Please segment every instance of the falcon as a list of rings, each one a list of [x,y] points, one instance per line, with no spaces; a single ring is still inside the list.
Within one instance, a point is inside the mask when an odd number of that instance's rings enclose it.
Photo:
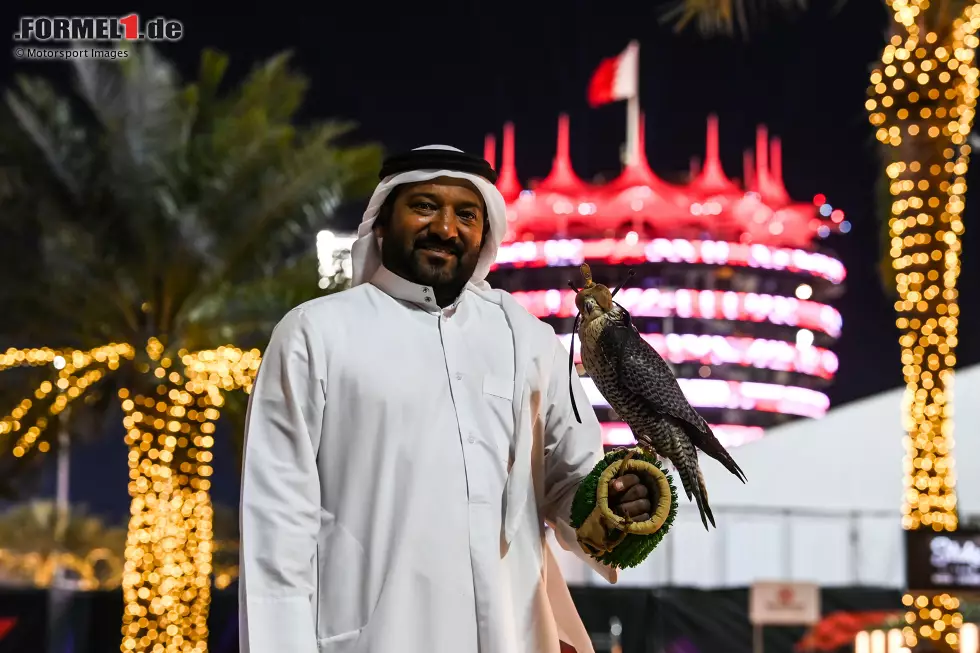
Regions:
[[[582,364],[600,392],[619,416],[630,428],[640,446],[669,461],[677,471],[688,499],[696,502],[704,526],[715,525],[703,476],[699,465],[698,450],[715,459],[744,483],[746,479],[741,469],[715,436],[706,422],[689,404],[669,366],[650,344],[645,341],[632,323],[630,313],[613,301],[614,292],[604,285],[594,283],[589,266],[584,264],[581,268],[586,284],[576,295]]]

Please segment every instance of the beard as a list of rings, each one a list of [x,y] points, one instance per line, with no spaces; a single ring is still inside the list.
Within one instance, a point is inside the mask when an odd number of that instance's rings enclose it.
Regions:
[[[382,239],[382,260],[386,268],[416,284],[430,286],[436,291],[443,290],[459,292],[471,278],[479,260],[480,250],[466,252],[460,241],[444,241],[423,237],[407,248],[398,240],[391,238]]]

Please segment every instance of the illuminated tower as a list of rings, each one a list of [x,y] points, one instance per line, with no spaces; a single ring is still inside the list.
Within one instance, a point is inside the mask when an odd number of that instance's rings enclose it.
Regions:
[[[514,165],[514,127],[505,126],[498,186],[508,203],[508,231],[490,279],[492,285],[508,290],[533,314],[552,324],[567,346],[576,308],[567,281],[578,279],[578,265],[588,261],[597,279],[613,287],[631,267],[637,275],[616,299],[631,312],[642,335],[671,363],[689,400],[714,427],[721,442],[731,447],[761,437],[764,429],[796,417],[821,417],[830,404],[822,390],[833,378],[839,363],[831,348],[841,332],[841,316],[829,303],[841,292],[846,270],[838,259],[817,244],[830,233],[850,230],[841,210],[832,208],[820,194],[810,203],[793,202],[782,182],[782,143],[759,127],[754,152],[746,152],[744,178],[740,185],[727,176],[720,163],[717,118],[709,117],[704,161],[683,184],[669,183],[652,171],[646,157],[642,119],[639,131],[639,154],[609,183],[593,186],[576,175],[570,157],[570,124],[565,115],[559,118],[556,154],[547,177],[522,189]],[[604,427],[607,444],[631,443],[633,437],[601,397],[590,379],[582,380]],[[487,137],[487,157],[494,158],[494,139]]]
[[[559,117],[556,153],[548,176],[524,189],[515,168],[515,126],[504,126],[497,186],[507,202],[508,230],[490,278],[492,285],[508,290],[533,314],[552,324],[567,347],[576,306],[566,282],[579,278],[578,265],[588,261],[598,279],[615,286],[632,267],[638,275],[616,298],[631,312],[644,337],[671,363],[688,398],[713,426],[725,446],[735,446],[762,437],[764,429],[798,417],[821,418],[830,405],[822,389],[833,380],[839,361],[831,349],[842,329],[840,313],[829,304],[843,289],[845,266],[819,244],[828,234],[850,230],[842,210],[832,208],[821,194],[808,203],[793,202],[782,182],[782,143],[759,127],[754,150],[745,152],[744,178],[740,184],[727,176],[720,163],[718,121],[709,117],[704,161],[684,184],[670,184],[652,171],[646,157],[642,119],[638,129],[639,152],[615,180],[601,185],[588,184],[575,173],[570,156],[570,123],[565,115]],[[607,445],[631,443],[632,435],[609,408],[589,378],[582,380],[603,425]],[[323,232],[318,240],[323,285],[347,263],[335,261],[337,251],[349,249],[354,237]],[[486,137],[484,157],[496,166],[496,137]]]

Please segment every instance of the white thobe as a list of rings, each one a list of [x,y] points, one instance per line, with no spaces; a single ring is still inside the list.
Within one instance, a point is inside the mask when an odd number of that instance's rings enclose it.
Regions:
[[[600,428],[576,376],[573,383],[583,424],[574,419],[569,398],[567,354],[550,328],[525,313],[517,320],[494,299],[503,293],[468,286],[453,305],[441,310],[431,288],[413,284],[381,267],[370,283],[309,302],[291,311],[275,329],[249,403],[242,489],[242,546],[240,574],[241,649],[252,653],[377,652],[448,653],[557,653],[559,637],[586,651],[592,650],[544,538],[544,521],[551,523],[562,545],[583,555],[567,522],[574,491],[602,456]],[[547,374],[524,373],[520,354],[533,340],[532,367]],[[531,417],[523,432],[514,405],[521,396]],[[504,513],[508,510],[511,536],[505,537]],[[613,570],[600,569],[614,583]],[[528,479],[516,478],[526,466]]]

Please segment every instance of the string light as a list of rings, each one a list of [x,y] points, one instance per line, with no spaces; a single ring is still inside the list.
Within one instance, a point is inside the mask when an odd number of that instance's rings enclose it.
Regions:
[[[60,376],[58,386],[65,391],[59,393],[49,408],[49,414],[53,416],[62,413],[69,403],[79,397],[85,388],[101,380],[104,374],[103,369],[93,369],[78,377],[72,376]],[[48,418],[43,416],[37,418],[36,422],[18,439],[13,449],[13,456],[22,457],[34,446],[42,432],[48,425]]]
[[[125,603],[121,651],[185,652],[206,650],[213,544],[213,512],[209,496],[214,428],[224,402],[223,392],[241,389],[250,392],[261,358],[258,350],[244,351],[232,346],[197,352],[177,352],[184,371],[177,371],[159,341],[151,340],[146,351],[155,364],[152,374],[159,380],[155,396],[133,395],[126,389],[120,390],[129,455],[132,510],[122,583]],[[230,582],[231,576],[225,573],[221,583]]]
[[[250,393],[261,359],[260,351],[226,347],[195,352],[179,351],[176,360],[167,357],[167,346],[155,336],[146,342],[147,361],[136,362],[136,370],[150,381],[138,394],[125,387],[118,391],[124,414],[130,473],[131,516],[119,579],[125,601],[121,648],[122,652],[201,653],[207,650],[207,625],[214,544],[210,492],[215,425],[225,400],[222,393],[242,389]],[[0,420],[0,436],[18,435],[12,447],[14,456],[22,457],[35,447],[43,453],[51,447],[39,438],[49,422],[89,388],[120,367],[121,359],[135,360],[136,351],[130,344],[111,344],[91,350],[9,349],[0,354],[0,371],[14,367],[51,365],[56,373]],[[46,583],[46,570],[56,562],[45,558],[17,558],[0,551],[0,563],[31,573],[37,583]],[[95,563],[65,558],[64,566],[77,570],[90,586]],[[238,574],[233,564],[216,574],[216,586],[226,588]],[[25,431],[32,412],[44,410]]]
[[[46,348],[34,349],[17,349],[11,348],[0,354],[0,371],[13,367],[22,365],[31,366],[43,365],[52,363],[56,357],[60,355],[58,351]]]
[[[69,552],[43,554],[35,551],[24,552],[0,548],[0,568],[6,578],[17,579],[38,588],[49,588],[53,584],[56,570],[60,568],[74,572],[73,581],[81,591],[114,590],[120,588],[123,568],[123,551],[99,547],[83,555]],[[221,566],[215,565],[214,584],[218,589],[225,589],[237,578],[239,571],[238,564],[227,563]],[[215,548],[235,550],[238,542],[215,543]]]
[[[892,201],[889,224],[895,281],[899,297],[895,304],[907,390],[903,404],[906,456],[904,461],[903,528],[953,532],[958,526],[953,453],[952,389],[959,312],[957,294],[967,170],[971,148],[967,141],[975,116],[979,83],[974,51],[980,42],[975,34],[980,26],[980,3],[969,3],[962,15],[954,20],[947,39],[925,28],[921,14],[930,8],[929,0],[890,0],[888,4],[904,34],[895,34],[882,53],[881,66],[871,73],[867,108],[878,139],[891,157],[886,169]],[[933,596],[906,594],[903,600],[907,610],[903,638],[910,649],[921,640],[943,643],[954,650],[958,644],[957,630],[962,623],[958,599],[945,594]]]
[[[261,353],[256,349],[246,351],[233,347],[221,347],[215,350],[206,350],[193,353],[180,352],[188,379],[187,390],[198,394],[213,393],[219,390],[229,391],[243,389],[246,393],[250,393],[261,359]]]
[[[60,358],[65,361],[65,370],[72,367],[76,370],[80,370],[95,362],[109,363],[114,357],[118,368],[118,357],[132,358],[134,351],[130,345],[112,343],[86,351],[69,349],[57,350],[48,348],[10,349],[0,353],[0,371],[19,366],[41,366],[55,363],[56,359]]]
[[[71,571],[78,589],[82,591],[109,590],[118,586],[122,568],[122,562],[120,554],[105,548],[95,548],[84,556],[68,552],[57,553],[21,552],[0,549],[0,567],[8,577],[20,578],[30,583],[36,587],[45,588],[51,587],[58,569]]]
[[[916,646],[919,641],[929,641],[944,644],[955,651],[959,644],[959,636],[957,632],[963,625],[963,615],[959,612],[961,600],[946,593],[931,595],[917,595],[906,593],[903,597],[903,604],[906,611],[904,616],[905,624],[902,630],[905,646],[910,649]]]
[[[114,343],[86,351],[79,350],[29,349],[9,349],[0,356],[0,371],[14,367],[51,365],[59,372],[54,382],[46,380],[41,383],[31,397],[27,397],[17,404],[10,414],[0,418],[0,436],[16,434],[26,425],[24,419],[32,409],[43,407],[46,399],[52,394],[56,395],[47,408],[46,414],[39,415],[32,426],[18,439],[13,447],[13,455],[20,458],[31,449],[47,426],[50,416],[58,416],[70,402],[78,398],[89,387],[103,378],[107,371],[118,370],[122,358],[133,359],[134,351],[130,345]],[[49,448],[47,442],[41,442],[39,448],[43,451]],[[97,366],[79,376],[75,374],[92,366]]]

